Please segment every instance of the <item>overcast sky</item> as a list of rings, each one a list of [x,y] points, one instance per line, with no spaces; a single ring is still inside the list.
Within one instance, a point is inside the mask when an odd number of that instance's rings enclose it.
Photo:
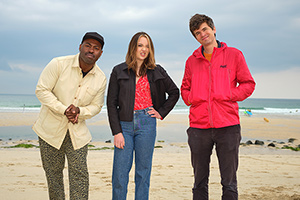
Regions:
[[[93,1],[71,0],[0,0],[0,94],[34,94],[36,84],[42,70],[53,57],[76,54],[83,35],[88,31],[98,31],[105,39],[104,53],[97,63],[104,72],[108,79],[113,66],[124,61],[130,39],[137,31],[145,31],[151,36],[154,43],[156,62],[160,64],[165,68],[180,88],[186,59],[194,50],[200,46],[190,33],[188,24],[190,17],[196,13],[205,14],[213,18],[217,32],[217,39],[239,49],[243,52],[249,67],[257,83],[256,89],[252,96],[254,98],[295,98],[300,99],[300,52],[299,48],[300,36],[300,0],[226,0],[197,1],[193,0],[177,0],[127,1],[119,0],[115,1],[97,0]]]

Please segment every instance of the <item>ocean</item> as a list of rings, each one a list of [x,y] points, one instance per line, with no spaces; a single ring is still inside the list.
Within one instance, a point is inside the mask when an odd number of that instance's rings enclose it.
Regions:
[[[300,99],[265,99],[253,98],[249,98],[241,102],[238,102],[240,109],[240,113],[244,113],[245,110],[251,110],[253,115],[258,114],[263,114],[292,115],[290,116],[296,115],[300,115]],[[11,112],[39,112],[41,104],[35,95],[11,94],[0,94],[0,113]],[[189,109],[180,98],[175,107],[172,111],[172,113],[179,113],[188,114]],[[101,112],[107,112],[105,104]]]
[[[245,110],[251,110],[253,117],[254,115],[267,117],[271,115],[273,117],[284,115],[285,118],[300,118],[300,99],[262,99],[250,98],[242,102],[239,102],[240,111],[240,115],[244,115]],[[38,113],[41,105],[35,95],[7,94],[0,94],[0,115],[5,115],[5,113],[14,112],[26,113],[27,112],[33,112]],[[2,126],[0,129],[0,141],[15,140],[33,140],[37,139],[37,135],[33,131],[30,126]],[[172,130],[172,134],[164,134],[170,132],[169,127],[158,127],[158,134],[157,139],[166,141],[167,142],[186,142],[187,138],[185,131],[187,127],[182,127],[182,125],[173,124],[175,130]],[[98,126],[94,125],[88,125],[94,141],[102,141],[113,140],[109,126],[105,125]],[[184,114],[188,115],[189,109],[184,103],[182,99],[180,99],[171,113],[176,114]],[[107,112],[106,106],[105,104],[101,112],[102,114]],[[96,116],[90,120],[96,120],[100,118]],[[247,140],[247,138],[243,138],[242,141]]]

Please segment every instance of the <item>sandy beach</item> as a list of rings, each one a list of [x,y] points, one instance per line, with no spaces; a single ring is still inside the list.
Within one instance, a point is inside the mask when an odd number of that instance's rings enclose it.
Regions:
[[[251,140],[254,144],[255,140],[263,141],[265,145],[240,145],[240,163],[238,173],[239,200],[300,200],[300,151],[293,151],[289,149],[280,149],[285,145],[296,148],[300,143],[300,117],[267,116],[269,122],[264,121],[264,116],[255,116],[249,117],[241,115],[242,135],[245,141]],[[158,141],[166,135],[174,134],[174,137],[183,137],[183,142],[168,142],[168,140],[157,142],[154,154],[150,191],[150,199],[157,200],[188,200],[192,198],[193,173],[191,165],[189,148],[184,139],[186,135],[185,131],[188,126],[188,119],[186,114],[171,114],[163,121],[158,121]],[[0,140],[0,192],[2,200],[9,200],[48,199],[47,186],[38,148],[7,148],[22,143],[38,145],[36,140],[27,141],[25,137],[23,141],[9,140]],[[88,157],[88,164],[90,176],[90,200],[98,199],[105,200],[111,199],[111,181],[113,150],[113,144],[102,141],[92,141]],[[31,126],[37,118],[38,113],[0,113],[0,127],[7,126]],[[217,158],[214,152],[212,156],[210,183],[209,182],[210,199],[215,200],[220,199],[221,189]],[[89,126],[108,126],[106,114],[102,113],[87,122]],[[132,169],[128,191],[128,199],[134,199],[134,174]],[[65,190],[68,198],[68,188],[67,165],[65,171]],[[105,150],[92,150],[104,147],[108,148]],[[276,147],[267,147],[272,142]],[[292,142],[287,141],[291,138],[297,139]]]

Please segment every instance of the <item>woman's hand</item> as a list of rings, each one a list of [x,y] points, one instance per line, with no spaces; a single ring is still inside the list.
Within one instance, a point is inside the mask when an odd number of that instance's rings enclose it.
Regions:
[[[147,112],[149,113],[148,114],[152,116],[150,117],[156,117],[154,118],[161,119],[162,118],[160,114],[152,107],[148,108],[151,110]]]
[[[117,133],[119,134],[114,135],[114,144],[117,148],[122,149],[124,149],[125,143],[124,137],[122,133]]]

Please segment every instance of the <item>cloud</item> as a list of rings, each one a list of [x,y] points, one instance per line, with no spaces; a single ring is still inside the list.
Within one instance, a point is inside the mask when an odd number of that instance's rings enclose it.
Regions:
[[[221,1],[223,0],[201,1],[187,0],[183,1],[177,0],[169,0],[163,1],[157,0],[142,2],[136,0],[128,1],[114,0],[116,1],[94,0],[87,2],[79,0],[1,0],[0,5],[0,40],[1,44],[0,55],[10,65],[0,65],[0,70],[8,73],[5,77],[12,77],[8,81],[12,80],[18,69],[31,76],[18,76],[25,83],[20,85],[20,91],[26,91],[25,87],[32,88],[36,86],[29,80],[38,78],[40,72],[53,57],[76,54],[82,37],[86,31],[97,31],[103,35],[106,43],[103,55],[97,63],[108,77],[113,66],[124,61],[129,42],[133,34],[139,31],[147,31],[154,41],[156,61],[163,65],[179,86],[180,85],[186,59],[200,44],[190,35],[188,24],[190,17],[196,13],[203,13],[213,17],[217,30],[217,39],[225,42],[230,46],[236,47],[242,51],[251,71],[255,74],[270,73],[272,74],[298,65],[300,61],[297,44],[300,39],[300,23],[299,0],[263,0],[243,1],[233,0]]]
[[[27,73],[15,72],[11,73],[4,71],[0,73],[0,85],[4,86],[5,87],[0,87],[0,94],[34,94],[36,84],[39,76],[35,75],[36,74]],[[26,77],[28,78],[23,78]]]
[[[296,99],[300,99],[300,89],[299,91],[298,87],[300,84],[300,67],[296,67],[289,69],[275,72],[271,72],[259,73],[253,75],[254,78],[256,82],[257,83],[256,88],[252,96],[252,97],[257,98],[279,98]]]
[[[5,71],[9,73],[12,73],[13,75],[17,73],[33,73],[31,72],[40,73],[41,71],[41,69],[39,68],[24,64],[19,64],[9,63],[5,60],[4,59],[0,59],[0,71]]]
[[[1,70],[4,71],[12,71],[11,67],[9,65],[4,59],[0,59],[0,72]]]

